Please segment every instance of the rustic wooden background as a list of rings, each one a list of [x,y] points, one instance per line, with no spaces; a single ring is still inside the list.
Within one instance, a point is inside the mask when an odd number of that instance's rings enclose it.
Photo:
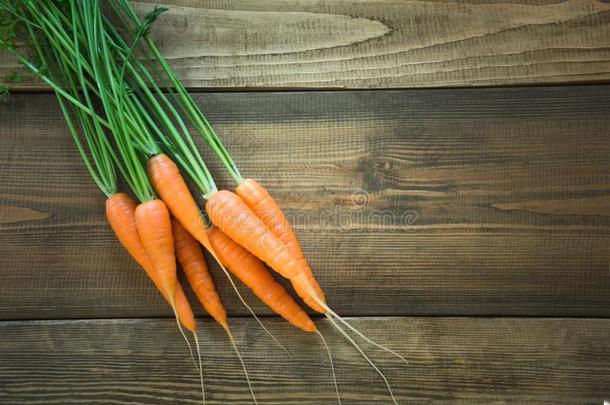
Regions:
[[[174,0],[155,28],[155,37],[222,136],[245,174],[263,181],[286,210],[332,306],[371,337],[408,357],[409,366],[367,345],[367,349],[388,376],[400,403],[602,403],[610,394],[610,2],[590,0],[350,1],[212,1]],[[199,404],[198,378],[165,304],[115,240],[103,217],[103,199],[81,165],[51,93],[28,77],[0,107],[0,404]],[[336,404],[327,359],[318,340],[279,320],[241,288],[267,325],[294,354],[292,360],[275,347],[235,298],[216,268],[212,267],[239,345],[248,364],[260,404]],[[200,309],[208,404],[251,403],[243,375],[225,337]],[[383,382],[323,319],[317,319],[334,356],[344,404],[390,403]],[[204,151],[221,186],[231,184],[214,158]],[[1,55],[0,75],[17,69],[14,59]]]

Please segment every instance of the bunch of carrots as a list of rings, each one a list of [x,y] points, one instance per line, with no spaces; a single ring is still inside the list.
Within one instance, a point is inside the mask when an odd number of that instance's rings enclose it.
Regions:
[[[338,402],[340,398],[330,351],[322,335],[311,318],[275,278],[269,268],[289,280],[294,290],[307,306],[328,318],[330,322],[360,353],[383,379],[395,404],[395,399],[386,377],[346,331],[344,326],[370,344],[387,351],[406,361],[401,355],[369,339],[334,312],[328,305],[324,292],[315,277],[283,212],[268,191],[256,180],[244,178],[213,128],[148,35],[153,23],[166,9],[157,6],[141,20],[127,0],[110,0],[101,4],[100,0],[63,0],[41,1],[0,0],[0,12],[11,28],[0,40],[25,66],[53,88],[70,133],[89,173],[106,198],[106,217],[117,238],[166,299],[176,317],[177,325],[194,357],[189,340],[183,330],[190,331],[195,341],[202,394],[205,403],[203,374],[195,317],[177,276],[177,262],[202,306],[226,332],[241,363],[254,403],[256,398],[245,366],[231,332],[226,313],[207,266],[201,245],[219,265],[243,303],[277,344],[281,345],[263,325],[239,293],[231,275],[236,277],[276,313],[304,332],[318,334],[328,353]],[[200,136],[220,160],[235,182],[235,190],[219,190],[194,141],[193,135]],[[182,174],[187,176],[206,202],[204,212],[196,202]],[[133,195],[118,191],[118,174],[123,177]],[[24,38],[25,45],[18,46],[16,38]]]

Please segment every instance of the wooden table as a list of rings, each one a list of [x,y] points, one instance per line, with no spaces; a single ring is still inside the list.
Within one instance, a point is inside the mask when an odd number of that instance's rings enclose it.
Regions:
[[[388,376],[400,403],[602,403],[610,398],[610,34],[610,2],[592,0],[480,1],[211,1],[174,0],[153,31],[156,38],[228,146],[245,175],[262,180],[286,210],[332,306],[366,334],[408,357],[409,366],[371,346],[364,346]],[[104,200],[82,167],[52,94],[30,78],[0,108],[0,404],[197,404],[199,400],[199,380],[165,303],[115,239],[103,217]],[[246,289],[240,289],[267,325],[294,355],[291,360],[276,347],[241,306],[216,267],[211,266],[261,404],[336,404],[327,358],[318,339],[294,329],[270,313]],[[251,403],[241,369],[223,333],[198,308],[208,404]],[[341,394],[344,404],[390,403],[382,380],[324,319],[316,319],[334,355]],[[204,150],[221,187],[232,185],[216,160]],[[0,73],[11,72],[17,64],[3,55]]]

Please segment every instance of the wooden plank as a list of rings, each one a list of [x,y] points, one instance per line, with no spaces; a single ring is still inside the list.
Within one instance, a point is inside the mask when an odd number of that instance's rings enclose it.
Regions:
[[[610,208],[610,86],[577,86],[573,87],[505,89],[221,94],[201,94],[196,97],[216,126],[245,176],[253,176],[269,187],[293,223],[312,266],[335,309],[346,315],[412,315],[416,314],[610,316]],[[0,110],[0,278],[0,317],[6,319],[105,317],[134,317],[168,315],[166,306],[120,246],[106,224],[103,213],[104,199],[87,175],[66,132],[62,118],[51,95],[17,95]],[[247,314],[216,267],[212,268],[230,314]],[[221,188],[233,186],[217,160],[204,151]],[[269,313],[257,304],[259,313]]]
[[[353,324],[371,337],[390,346],[407,357],[409,364],[366,347],[389,380],[399,403],[497,403],[600,404],[610,397],[610,340],[610,320],[592,319],[546,319],[400,318],[352,319]],[[163,320],[36,321],[0,323],[0,402],[14,405],[82,403],[92,404],[200,404],[199,379],[173,320]],[[298,331],[276,318],[266,322],[294,354],[292,360],[277,348],[252,319],[235,319],[233,329],[259,401],[266,404],[336,404],[327,356],[318,338]],[[207,404],[247,404],[251,402],[242,371],[226,338],[218,327],[206,321],[199,334],[203,350]],[[384,383],[351,346],[323,320],[318,323],[332,350],[343,404],[391,404]]]
[[[373,2],[338,0],[320,2],[294,0],[224,1],[164,0],[170,9],[154,27],[154,36],[184,82],[191,87],[220,88],[369,88],[503,85],[610,80],[610,2],[594,0],[576,0],[568,1],[542,0],[531,2],[520,0],[475,0],[464,2],[430,0],[404,1],[379,0]],[[10,73],[17,65],[13,59],[5,56],[0,64],[0,74]],[[143,13],[158,1],[148,0],[135,5]],[[29,78],[23,85],[30,88],[39,86]]]

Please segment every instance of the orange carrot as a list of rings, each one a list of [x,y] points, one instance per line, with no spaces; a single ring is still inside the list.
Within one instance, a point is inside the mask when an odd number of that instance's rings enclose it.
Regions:
[[[136,207],[135,214],[135,218],[137,230],[143,245],[155,265],[162,288],[166,291],[173,305],[174,299],[177,282],[176,267],[176,260],[174,252],[174,244],[171,227],[170,215],[164,202],[158,199],[154,199],[140,204]]]
[[[317,328],[305,311],[303,311],[282,285],[278,283],[261,261],[214,226],[207,231],[209,239],[223,264],[246,285],[266,304],[278,314],[295,326],[307,332],[316,332]]]
[[[290,355],[288,351],[283,346],[264,325],[245,301],[237,289],[224,266],[213,249],[205,229],[205,222],[202,214],[194,200],[176,164],[166,155],[159,154],[150,158],[147,162],[147,170],[150,181],[156,191],[166,204],[170,211],[189,233],[202,244],[218,263],[229,279],[238,297],[265,331],[286,353]]]
[[[321,301],[326,303],[325,296],[322,290],[304,256],[295,234],[281,209],[273,198],[265,188],[256,181],[252,179],[245,179],[236,187],[235,191],[248,206],[261,220],[286,246],[291,253],[295,256],[302,266],[301,272],[298,276],[299,279],[303,278],[304,282],[295,281],[292,283],[298,295],[303,298],[304,302],[314,310],[321,313],[326,313],[325,309],[318,304],[302,287],[308,285],[312,287]]]
[[[178,322],[178,318],[175,300],[178,282],[177,277],[175,252],[169,212],[164,202],[158,199],[154,199],[139,204],[135,210],[135,218],[136,228],[142,244],[155,266],[162,291],[165,291],[176,316]],[[205,404],[205,397],[203,379],[203,371],[199,344],[196,332],[192,330],[197,352],[203,401]],[[178,323],[178,327],[189,347],[193,359],[191,346]]]
[[[206,208],[211,221],[232,239],[269,265],[274,270],[292,282],[297,292],[304,300],[313,301],[323,308],[324,304],[303,270],[305,266],[303,258],[298,259],[286,246],[255,214],[238,195],[226,190],[221,190],[211,196],[207,201]]]
[[[199,300],[207,311],[223,328],[227,333],[236,354],[242,366],[250,392],[255,403],[257,403],[245,364],[236,344],[228,325],[226,313],[219,296],[216,290],[198,241],[181,225],[179,221],[173,218],[172,225],[176,255],[189,282]]]
[[[172,229],[176,256],[192,288],[200,302],[211,316],[226,330],[228,329],[227,316],[210,274],[202,251],[199,242],[193,238],[191,234],[184,228],[176,218],[172,218]]]
[[[166,154],[159,154],[149,159],[147,163],[147,169],[150,180],[155,190],[166,204],[171,212],[191,235],[192,235],[209,251],[214,255],[213,251],[205,231],[205,222],[200,211],[191,194],[176,164]]]
[[[236,188],[235,192],[252,210],[273,233],[297,256],[303,256],[302,250],[292,229],[283,212],[271,195],[262,185],[255,180],[251,179],[243,179]]]
[[[171,304],[169,297],[159,280],[156,268],[142,244],[136,228],[135,213],[137,202],[125,193],[116,193],[106,200],[106,216],[116,236],[133,258],[144,270],[148,276],[167,301]],[[176,311],[183,326],[192,332],[196,330],[196,322],[191,308],[180,284],[177,283],[175,301]]]

